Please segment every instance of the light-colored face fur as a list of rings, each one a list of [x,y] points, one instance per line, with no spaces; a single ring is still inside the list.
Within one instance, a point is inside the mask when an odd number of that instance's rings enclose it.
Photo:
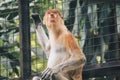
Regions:
[[[63,24],[63,20],[59,11],[54,9],[49,9],[51,10],[47,10],[43,19],[43,24],[45,24],[47,28],[50,28],[52,26],[59,25]]]

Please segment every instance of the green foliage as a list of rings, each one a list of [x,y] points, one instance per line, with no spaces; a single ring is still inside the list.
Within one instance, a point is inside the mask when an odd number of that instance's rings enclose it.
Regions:
[[[3,45],[3,40],[0,39],[0,46]]]
[[[40,72],[42,71],[46,68],[47,62],[48,61],[42,58],[38,58],[35,56],[33,56],[32,59],[32,68],[33,72]],[[44,63],[44,64],[43,65],[43,63]]]
[[[19,27],[19,23],[18,6],[18,0],[0,0],[0,47],[2,48],[7,47],[4,50],[14,56],[15,58],[21,60],[19,59],[20,57],[20,49],[18,44],[20,43],[19,36],[19,29],[18,25]],[[33,13],[38,13],[43,19],[44,12],[45,14],[46,9],[53,8],[53,2],[49,0],[30,0],[30,15]],[[1,60],[0,67],[0,75],[6,77],[12,78],[19,77],[18,75],[17,77],[15,73],[14,73],[10,64],[10,61],[13,61],[9,59],[4,56],[1,56],[0,59]],[[31,63],[33,73],[34,72],[38,72],[39,70],[39,72],[43,71],[46,67],[47,61],[45,58],[41,58],[44,56],[38,57],[37,56],[37,55],[32,55],[31,58],[32,58]],[[36,36],[35,31],[33,32],[31,32],[31,48],[39,48],[37,47],[41,48],[37,41],[35,40],[37,39]],[[33,21],[30,16],[30,23],[32,25],[34,25]],[[20,74],[20,66],[18,66],[18,70]],[[6,66],[10,65],[9,70],[8,70]],[[6,63],[2,62],[2,61],[6,60]],[[38,52],[34,53],[36,54]],[[1,73],[2,71],[2,75]]]
[[[37,39],[36,34],[37,33],[32,33],[31,36],[31,47],[34,47],[32,48],[36,47],[40,47],[40,46],[36,40]]]

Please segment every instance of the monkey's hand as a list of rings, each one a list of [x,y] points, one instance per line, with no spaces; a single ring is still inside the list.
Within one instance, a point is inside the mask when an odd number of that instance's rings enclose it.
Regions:
[[[50,68],[46,68],[42,73],[41,75],[41,79],[44,80],[49,80],[54,78],[55,74],[59,73],[56,71],[58,70],[54,70]]]
[[[32,13],[32,17],[35,23],[36,27],[37,28],[40,23],[42,26],[42,20],[41,19],[37,13],[34,13],[33,15]]]

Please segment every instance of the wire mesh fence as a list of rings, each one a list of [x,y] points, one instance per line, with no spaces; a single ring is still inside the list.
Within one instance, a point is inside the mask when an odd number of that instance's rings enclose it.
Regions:
[[[19,64],[20,66],[19,59],[20,50],[19,47],[19,36],[18,38],[19,33],[18,18],[18,8],[17,4],[18,5],[17,1],[13,0],[14,1],[10,0],[1,0],[0,3],[0,80],[6,79],[19,76],[20,75],[19,72]]]
[[[30,33],[31,40],[30,38],[31,48],[31,58],[30,56],[31,62],[31,75],[39,74],[39,73],[45,69],[47,62],[46,56],[45,55],[42,49],[37,40],[36,34],[35,31],[35,26],[33,21],[31,18],[31,14],[33,13],[37,13],[43,18],[45,11],[49,9],[58,9],[60,10],[64,20],[65,24],[67,27],[73,34],[76,38],[81,47],[81,48],[86,56],[87,60],[83,73],[84,80],[118,80],[120,79],[119,75],[120,57],[120,1],[118,0],[65,0],[29,0],[29,6],[30,16],[29,13],[30,19]],[[22,71],[21,64],[25,64],[25,62],[22,62],[20,55],[25,53],[21,53],[20,50],[21,50],[20,45],[22,44],[20,41],[20,35],[24,35],[25,34],[20,34],[19,17],[20,19],[19,12],[20,14],[18,5],[20,5],[20,3],[16,0],[1,0],[0,3],[0,80],[8,79],[19,78],[23,75],[25,75],[20,71]],[[47,34],[47,30],[45,27],[46,32]],[[105,74],[102,73],[104,72]]]

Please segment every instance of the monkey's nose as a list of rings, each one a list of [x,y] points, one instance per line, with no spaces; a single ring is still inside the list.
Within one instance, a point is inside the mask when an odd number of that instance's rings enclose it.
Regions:
[[[54,17],[54,14],[52,13],[49,15],[52,17]]]

